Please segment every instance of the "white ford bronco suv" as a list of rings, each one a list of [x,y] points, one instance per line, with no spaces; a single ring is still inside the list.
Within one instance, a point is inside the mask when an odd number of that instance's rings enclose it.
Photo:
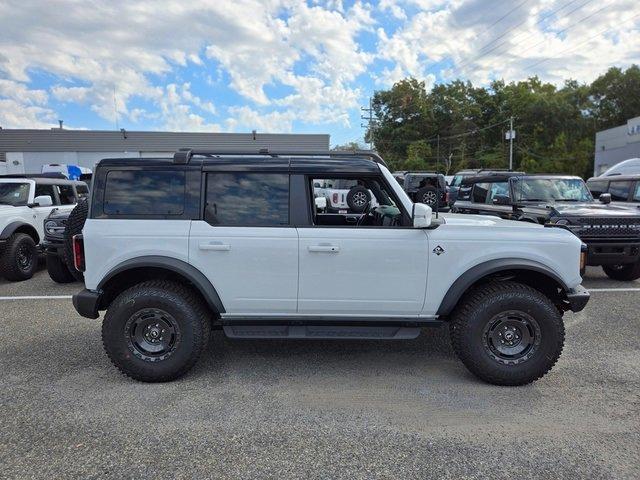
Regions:
[[[550,370],[560,356],[564,341],[563,311],[583,309],[590,295],[581,285],[582,242],[568,230],[481,216],[451,215],[433,219],[430,207],[411,201],[377,154],[370,152],[324,152],[300,154],[293,152],[213,152],[181,150],[170,159],[106,159],[97,163],[88,214],[82,233],[73,237],[75,265],[84,272],[86,288],[72,297],[79,314],[95,320],[103,309],[102,338],[107,355],[121,372],[140,381],[169,381],[187,373],[204,351],[212,329],[219,329],[232,338],[379,339],[411,339],[418,336],[422,327],[449,324],[454,351],[471,372],[487,382],[503,385],[520,385],[534,381]],[[314,184],[338,179],[355,181],[374,194],[377,206],[358,213],[323,212],[314,203]]]
[[[22,281],[32,277],[37,267],[38,257],[37,246],[44,237],[44,226],[45,220],[54,208],[63,211],[73,209],[79,197],[89,194],[85,183],[61,178],[37,175],[29,176],[14,176],[8,175],[0,177],[0,275],[11,281]]]

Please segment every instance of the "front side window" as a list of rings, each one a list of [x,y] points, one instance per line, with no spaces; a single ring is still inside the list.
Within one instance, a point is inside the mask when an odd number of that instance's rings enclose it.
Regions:
[[[107,173],[104,197],[104,213],[110,215],[133,215],[137,216],[156,215],[180,215],[184,212],[185,196],[185,172],[174,170],[112,170]]]
[[[61,205],[70,205],[76,203],[76,200],[72,185],[59,185],[57,187]]]
[[[88,187],[85,185],[79,184],[77,185],[76,186],[76,190],[78,198],[81,199],[88,197],[89,193]]]
[[[363,226],[389,227],[402,225],[402,212],[383,181],[378,178],[342,178],[338,179],[324,178],[314,178],[310,180],[312,188],[312,197],[309,201],[313,208],[313,221],[315,225],[330,226],[365,227]],[[317,184],[322,185],[326,188],[317,188]]]
[[[29,197],[29,191],[30,187],[29,183],[15,183],[0,183],[0,205],[22,206],[27,205]]]
[[[289,174],[253,173],[208,173],[207,180],[205,214],[205,222],[215,226],[285,226],[289,224]]]
[[[498,195],[509,196],[509,187],[507,182],[497,182],[491,184],[491,187],[489,191],[489,196],[486,203],[492,203],[495,196]]]
[[[631,181],[611,181],[609,188],[609,192],[613,201],[628,201],[629,195],[631,188]]]
[[[485,203],[487,198],[487,194],[491,184],[487,183],[478,183],[473,186],[472,193],[472,202],[477,203]]]
[[[517,178],[514,184],[514,194],[516,202],[524,202],[528,201],[535,202],[591,202],[593,198],[582,179],[568,178],[525,178]]]
[[[589,189],[595,198],[599,197],[603,193],[607,193],[608,181],[600,180],[593,180],[586,183]]]
[[[636,184],[633,199],[633,201],[638,202],[640,202],[640,182],[639,180]]]
[[[35,197],[42,196],[50,196],[53,203],[54,204],[56,204],[56,197],[54,193],[54,185],[50,185],[36,184],[35,193]]]

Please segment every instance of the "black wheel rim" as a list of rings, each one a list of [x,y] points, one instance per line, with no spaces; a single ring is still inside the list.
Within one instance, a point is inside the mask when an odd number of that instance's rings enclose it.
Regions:
[[[531,358],[539,347],[541,339],[541,332],[538,322],[529,314],[519,311],[506,311],[494,316],[486,325],[483,332],[483,344],[486,351],[494,360],[504,364],[516,364],[524,362]]]
[[[178,323],[173,316],[162,309],[148,308],[140,310],[130,317],[125,325],[125,336],[129,348],[135,356],[143,360],[153,362],[164,360],[174,353],[179,343],[181,335]]]
[[[16,254],[16,260],[19,268],[23,271],[27,271],[31,269],[34,260],[34,256],[32,251],[27,244],[23,244],[18,247]]]

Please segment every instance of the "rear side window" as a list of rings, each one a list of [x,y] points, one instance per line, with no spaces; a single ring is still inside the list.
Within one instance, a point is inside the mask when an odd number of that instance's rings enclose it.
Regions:
[[[185,194],[185,172],[177,170],[112,170],[107,173],[104,197],[104,213],[110,215],[133,215],[137,216],[154,215],[180,215],[184,212]]]
[[[253,173],[209,173],[207,177],[206,200],[204,219],[208,223],[215,226],[285,226],[289,224],[289,174]]]
[[[628,200],[631,187],[631,181],[611,181],[609,188],[609,192],[611,195],[613,201],[626,201]]]
[[[491,203],[496,195],[500,195],[509,196],[509,188],[507,182],[499,182],[491,184],[490,193],[486,203]]]
[[[640,182],[639,180],[636,184],[633,199],[633,201],[638,202],[640,202]]]

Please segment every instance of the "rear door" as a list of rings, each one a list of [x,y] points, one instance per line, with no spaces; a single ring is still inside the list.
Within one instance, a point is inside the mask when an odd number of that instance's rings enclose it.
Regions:
[[[220,297],[228,316],[263,315],[276,315],[296,312],[298,279],[298,237],[296,229],[289,225],[289,172],[229,171],[210,171],[206,173],[204,190],[205,194],[202,219],[192,222],[189,243],[189,261],[208,277]]]

